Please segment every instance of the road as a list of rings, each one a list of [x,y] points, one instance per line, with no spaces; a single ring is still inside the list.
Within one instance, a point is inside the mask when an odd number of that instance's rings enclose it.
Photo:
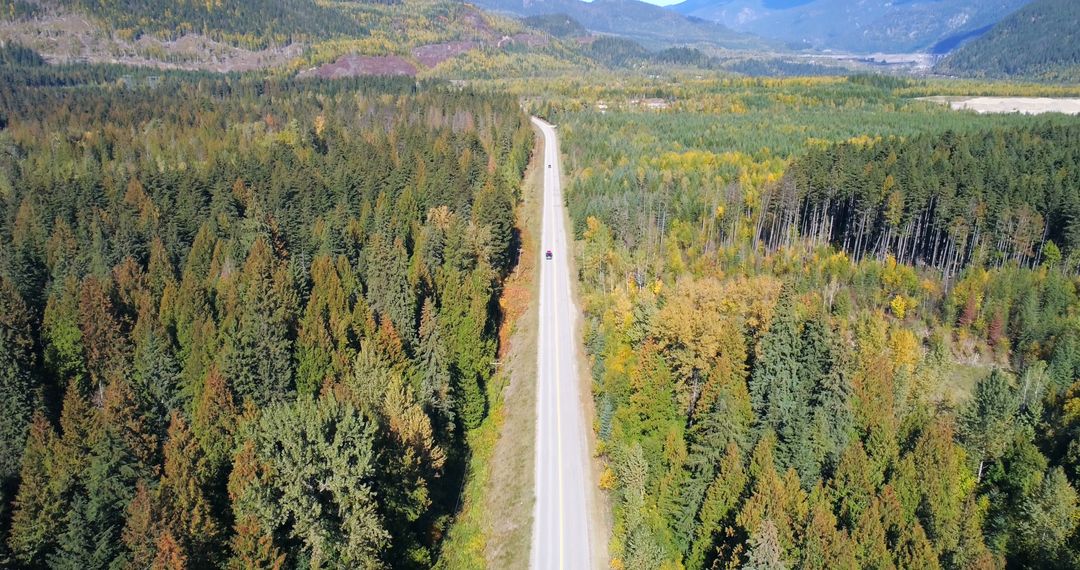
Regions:
[[[544,189],[541,251],[553,251],[552,260],[541,259],[541,281],[540,285],[535,493],[531,563],[533,570],[584,570],[592,567],[587,493],[591,492],[588,446],[577,365],[579,346],[575,324],[578,312],[571,292],[569,253],[560,177],[559,155],[555,127],[534,117],[533,122],[542,132],[544,139]]]

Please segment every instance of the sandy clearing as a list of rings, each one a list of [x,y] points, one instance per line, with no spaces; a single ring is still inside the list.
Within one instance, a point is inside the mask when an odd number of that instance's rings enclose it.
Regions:
[[[921,100],[947,104],[954,110],[971,110],[981,114],[988,113],[1017,113],[1035,115],[1054,112],[1075,115],[1080,115],[1080,98],[1008,97],[925,97]]]

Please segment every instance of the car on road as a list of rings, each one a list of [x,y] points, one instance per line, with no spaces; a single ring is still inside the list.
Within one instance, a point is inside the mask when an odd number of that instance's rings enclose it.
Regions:
[[[547,250],[545,254],[545,258],[549,260],[552,259],[553,255],[551,250]]]

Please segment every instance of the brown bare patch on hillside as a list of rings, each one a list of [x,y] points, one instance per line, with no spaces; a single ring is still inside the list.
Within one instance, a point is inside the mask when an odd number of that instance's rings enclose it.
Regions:
[[[340,57],[333,63],[324,65],[314,69],[307,70],[298,75],[302,77],[308,77],[313,76],[328,79],[374,75],[393,75],[414,76],[417,70],[413,64],[400,56],[368,56],[352,54]]]
[[[425,67],[433,67],[456,56],[481,47],[479,42],[465,40],[467,41],[459,41],[425,45],[412,49],[412,57]]]
[[[233,46],[196,34],[187,34],[175,40],[165,40],[147,34],[131,42],[109,33],[104,26],[92,19],[75,13],[55,12],[46,16],[31,20],[0,22],[0,40],[9,40],[34,49],[51,63],[109,63],[172,69],[203,70],[222,72],[243,71],[284,66],[302,54],[305,45],[297,44],[254,51]]]

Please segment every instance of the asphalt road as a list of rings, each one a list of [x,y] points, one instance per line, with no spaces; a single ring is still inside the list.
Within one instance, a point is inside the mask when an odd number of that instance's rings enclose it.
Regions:
[[[558,145],[554,126],[534,118],[544,137],[544,189],[541,257],[548,249],[554,254],[551,260],[541,259],[541,280],[540,284],[535,494],[531,563],[533,569],[585,570],[591,567],[590,532],[586,494],[589,483],[588,448],[577,367],[578,347],[574,324],[578,313],[571,293],[568,239],[564,223],[564,209],[561,189]]]

